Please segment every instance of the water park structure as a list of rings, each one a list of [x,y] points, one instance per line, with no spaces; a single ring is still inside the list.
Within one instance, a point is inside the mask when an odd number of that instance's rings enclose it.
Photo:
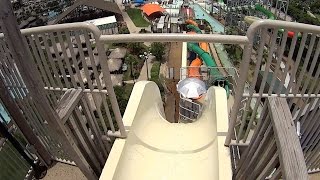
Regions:
[[[255,17],[253,19],[257,18],[264,19],[270,19],[275,20],[277,19],[286,20],[288,19],[287,14],[289,1],[285,0],[276,0],[278,1],[266,0],[262,1],[256,0],[244,0],[246,1],[238,0],[219,0],[220,11],[219,14],[224,17],[225,21],[225,25],[228,27],[235,28],[239,29],[242,33],[245,33],[249,25],[252,21],[249,20],[249,22],[244,20],[245,16]]]
[[[280,17],[266,1],[238,0],[236,6],[243,10],[236,15],[235,25],[244,23],[249,28],[245,35],[224,35],[229,25],[214,18],[199,2],[184,2],[181,6],[178,33],[170,33],[170,15],[163,10],[161,23],[166,24],[165,30],[154,33],[138,33],[111,35],[105,35],[95,26],[86,22],[38,27],[19,30],[9,1],[0,1],[0,48],[0,100],[12,121],[24,134],[37,163],[50,168],[58,161],[78,167],[86,178],[91,180],[125,180],[129,179],[146,180],[188,180],[199,179],[204,180],[245,179],[289,179],[308,180],[309,174],[320,172],[320,133],[319,129],[320,103],[320,65],[318,60],[320,55],[320,27],[311,25],[275,20]],[[147,80],[127,81],[125,86],[116,88],[112,80],[112,66],[106,52],[106,45],[140,42],[147,46],[153,42],[165,43],[169,50],[168,55],[179,54],[178,58],[163,58],[163,62],[157,62],[159,70],[151,75],[160,77],[153,82]],[[230,44],[239,46],[242,50],[240,65],[235,69],[224,46]],[[173,102],[176,97],[179,103],[172,105],[169,110],[178,109],[177,121],[170,122],[166,113],[168,102]],[[125,111],[122,115],[119,106],[123,104],[121,91],[133,86]],[[179,77],[167,75],[166,64],[177,62]],[[232,1],[219,1],[220,8],[227,13],[238,11],[227,6]],[[160,85],[164,86],[167,81],[173,82],[175,88],[169,89],[167,85],[161,92]],[[148,59],[144,57],[143,65],[148,74]],[[168,93],[178,93],[180,96],[164,96]],[[0,138],[0,146],[7,140]],[[244,11],[249,11],[260,15],[248,14]],[[15,172],[11,163],[9,171]],[[95,65],[95,60],[99,60],[99,65]],[[228,68],[236,72],[232,75]],[[30,172],[38,170],[31,168]]]

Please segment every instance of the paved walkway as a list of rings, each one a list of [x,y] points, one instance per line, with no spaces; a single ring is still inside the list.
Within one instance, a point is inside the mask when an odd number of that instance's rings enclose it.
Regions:
[[[147,75],[147,71],[146,64],[145,62],[140,72],[140,74],[137,80],[137,81],[148,80]],[[148,71],[149,79],[151,78],[151,69],[153,64],[152,60],[156,57],[152,56],[149,56],[147,60]]]
[[[116,0],[116,2],[122,12],[122,14],[124,21],[125,21],[130,32],[131,33],[140,33],[138,32],[142,29],[145,29],[150,30],[150,25],[149,27],[145,27],[139,28],[141,27],[136,27],[135,25],[127,13],[126,11],[125,13],[125,8],[123,4],[122,5],[122,0]]]
[[[87,179],[77,166],[74,166],[62,163],[58,163],[48,170],[47,175],[42,179],[45,180],[67,180],[65,179],[71,180],[75,180],[73,179],[80,180],[85,180]]]
[[[136,82],[141,81],[148,80],[147,76],[147,72],[146,63],[144,63],[142,68],[141,69],[139,77],[134,81],[132,80],[124,81],[124,83],[133,84]],[[147,60],[148,67],[148,71],[149,79],[151,78],[151,69],[153,65],[153,61],[155,57],[153,56],[149,56],[149,58]]]
[[[125,21],[130,32],[131,33],[140,33],[138,32],[142,29],[135,26],[135,25],[127,13],[126,11],[125,13],[125,8],[123,4],[122,5],[122,0],[116,0],[116,2],[122,12],[122,14],[124,21]]]

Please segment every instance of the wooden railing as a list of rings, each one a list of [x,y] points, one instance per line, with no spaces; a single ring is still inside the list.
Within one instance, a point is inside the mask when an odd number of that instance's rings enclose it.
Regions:
[[[111,149],[111,144],[107,141],[102,142],[102,137],[101,139],[103,133],[100,129],[98,124],[94,117],[94,114],[90,111],[88,101],[85,100],[88,99],[87,94],[82,92],[82,90],[78,89],[68,89],[64,94],[60,100],[57,106],[56,111],[58,114],[63,125],[64,131],[67,131],[67,134],[71,135],[75,143],[72,143],[71,146],[64,148],[75,149],[78,154],[78,156],[82,158],[82,162],[92,169],[98,176],[100,174]]]
[[[249,145],[239,160],[235,174],[235,179],[264,179],[268,177],[272,179],[277,179],[281,178],[286,179],[297,179],[301,180],[308,179],[308,174],[303,154],[288,104],[285,98],[273,97],[275,98],[268,98],[267,101],[268,106],[265,114],[261,121],[259,122],[252,139]]]

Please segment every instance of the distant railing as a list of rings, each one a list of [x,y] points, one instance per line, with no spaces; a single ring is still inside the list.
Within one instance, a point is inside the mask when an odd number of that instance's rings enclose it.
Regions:
[[[239,76],[236,68],[228,67],[208,67],[204,66],[196,67],[188,66],[186,67],[181,67],[180,70],[180,79],[183,79],[187,77],[190,77],[189,70],[191,68],[198,68],[199,70],[199,75],[192,75],[192,77],[200,78],[200,79],[204,81],[207,87],[213,86],[212,85],[212,79],[214,78],[210,73],[213,68],[221,73],[221,77],[223,77],[227,80],[231,91],[234,92],[234,91],[236,84],[236,80]],[[233,76],[236,75],[236,77]],[[231,72],[233,73],[228,73]]]
[[[193,101],[190,99],[180,97],[179,106],[179,122],[185,123],[192,122],[196,121],[201,115],[203,108],[203,107],[200,103]]]

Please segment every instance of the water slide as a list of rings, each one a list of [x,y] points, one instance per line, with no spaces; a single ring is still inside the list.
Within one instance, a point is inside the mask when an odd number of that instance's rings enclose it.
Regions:
[[[195,57],[197,58],[193,59],[191,63],[189,68],[188,69],[188,77],[197,78],[199,78],[199,80],[201,76],[200,73],[200,66],[202,65],[202,61],[199,57]],[[199,43],[201,48],[203,47],[204,50],[208,48],[207,43]],[[196,34],[196,32],[192,31],[191,31],[186,34]],[[191,21],[191,23],[196,24],[198,24],[193,21]],[[189,21],[191,20],[188,20],[185,22]]]
[[[187,46],[190,51],[195,52],[202,61],[204,61],[208,68],[209,67],[214,67],[212,68],[210,70],[210,76],[211,74],[213,84],[219,86],[217,85],[223,86],[226,90],[228,97],[229,95],[229,84],[221,74],[219,70],[215,67],[218,67],[213,58],[208,52],[209,50],[208,43],[204,42],[200,42],[200,47],[198,44],[189,42],[188,44],[187,42]],[[199,74],[199,69],[202,63],[200,64],[198,57],[197,59],[193,60],[191,64],[190,63],[191,68],[189,68],[189,77],[199,77],[200,73]],[[185,21],[188,25],[187,24],[187,29],[190,29],[199,34],[203,34],[202,33],[200,29],[197,25],[197,23],[192,20],[189,19]],[[193,68],[196,67],[198,68]]]
[[[273,13],[270,11],[266,9],[262,6],[259,4],[257,4],[254,6],[257,11],[261,12],[269,18],[267,19],[274,20],[276,19]],[[252,16],[246,16],[244,19],[246,23],[251,24],[256,21],[259,20],[260,20],[260,18]],[[295,33],[291,31],[288,32],[288,37],[293,38]],[[284,33],[285,30],[283,29],[279,29],[279,32]],[[301,33],[299,33],[298,36],[298,38],[301,38]]]
[[[148,81],[140,81],[135,84],[123,118],[124,126],[130,129],[127,139],[117,139],[114,144],[106,164],[101,175],[100,180],[105,180],[109,179],[118,180],[125,180],[129,179],[136,180],[161,180],[165,179],[176,180],[192,180],[196,179],[207,180],[217,180],[227,175],[222,173],[224,170],[218,168],[231,159],[222,162],[223,151],[219,156],[218,147],[218,142],[220,138],[217,134],[217,129],[221,128],[219,123],[225,123],[228,121],[227,106],[227,98],[224,88],[211,86],[203,98],[203,109],[202,114],[197,121],[190,123],[170,123],[166,120],[160,93],[156,83]]]

